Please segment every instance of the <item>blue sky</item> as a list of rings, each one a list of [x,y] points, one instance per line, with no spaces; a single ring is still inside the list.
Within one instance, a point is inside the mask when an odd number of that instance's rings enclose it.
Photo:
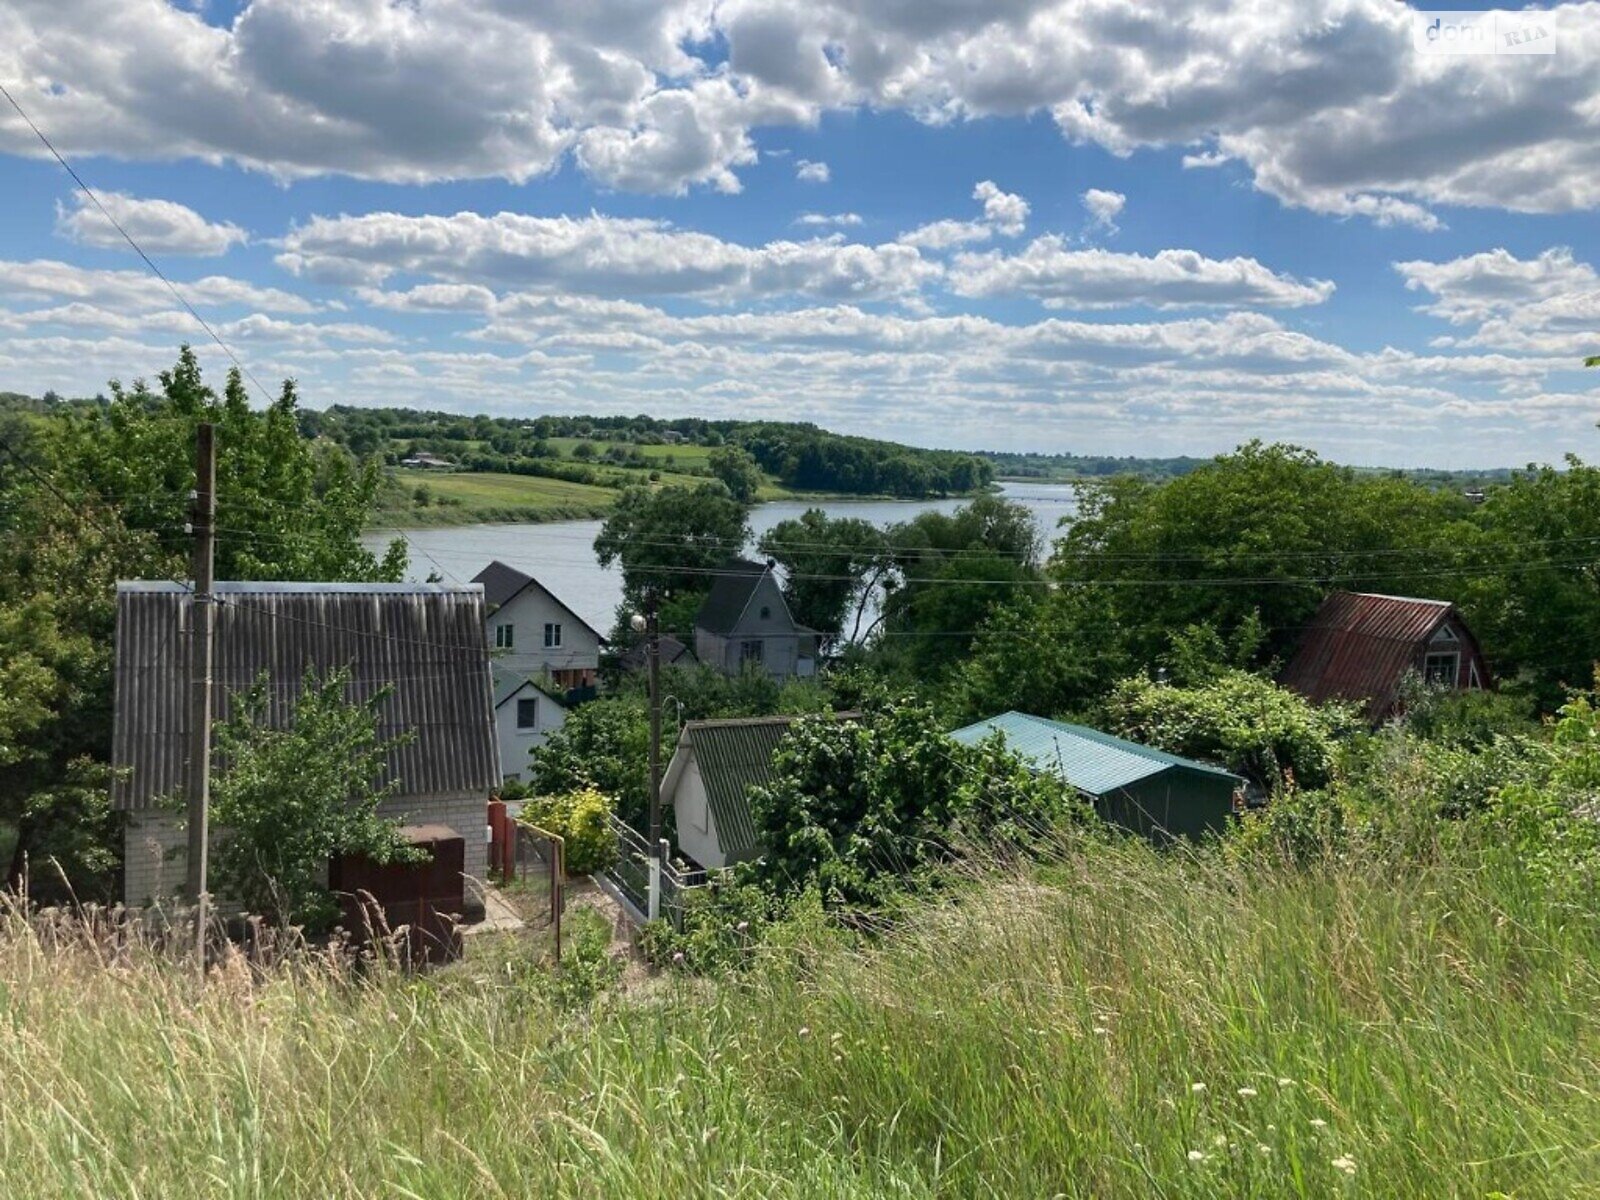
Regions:
[[[924,444],[1127,454],[1213,453],[1251,437],[1298,441],[1342,461],[1402,465],[1504,465],[1600,451],[1600,373],[1577,368],[1600,338],[1600,3],[1562,5],[1519,16],[1554,54],[1437,55],[1416,42],[1416,12],[1390,0],[1316,0],[1295,6],[1058,0],[599,0],[579,7],[554,0],[14,0],[0,15],[0,78],[259,379],[297,378],[306,402],[402,405],[516,415],[582,411],[796,419]],[[161,369],[187,338],[220,370],[223,359],[7,109],[0,113],[0,389],[84,394]]]

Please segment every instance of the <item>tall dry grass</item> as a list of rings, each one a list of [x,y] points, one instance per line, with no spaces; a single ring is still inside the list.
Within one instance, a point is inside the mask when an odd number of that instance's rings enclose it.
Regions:
[[[1301,870],[1169,856],[1121,845],[1067,850],[1049,868],[977,876],[866,949],[848,947],[814,921],[800,921],[745,974],[716,984],[669,977],[581,1012],[561,1009],[542,982],[543,966],[513,950],[424,978],[351,971],[306,951],[260,972],[235,955],[200,986],[193,971],[138,943],[108,953],[105,935],[42,932],[12,912],[0,933],[0,1195],[10,1197],[903,1196],[1600,1196],[1600,939],[1593,916],[1552,901],[1499,856],[1462,855],[1405,873],[1377,865]]]

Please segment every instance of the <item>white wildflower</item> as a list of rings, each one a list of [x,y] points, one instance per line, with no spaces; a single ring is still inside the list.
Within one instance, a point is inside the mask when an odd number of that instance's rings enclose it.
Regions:
[[[1208,1089],[1206,1084],[1202,1082],[1196,1082],[1191,1084],[1191,1092],[1197,1095],[1205,1093]]]
[[[1258,1095],[1256,1088],[1245,1086],[1237,1089],[1237,1094],[1243,1098],[1251,1098]]]
[[[1355,1161],[1347,1155],[1342,1155],[1332,1161],[1331,1165],[1335,1168],[1349,1175],[1355,1174],[1357,1167]]]
[[[1327,1123],[1324,1119],[1318,1118],[1312,1118],[1309,1123],[1313,1128],[1322,1129],[1327,1127]]]
[[[1198,1163],[1204,1161],[1206,1157],[1204,1153],[1196,1149],[1192,1149],[1188,1151],[1187,1158],[1192,1163]]]

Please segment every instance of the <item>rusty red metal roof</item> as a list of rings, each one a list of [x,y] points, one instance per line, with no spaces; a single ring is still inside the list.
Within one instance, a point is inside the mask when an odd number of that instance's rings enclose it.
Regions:
[[[1315,702],[1338,701],[1364,703],[1373,719],[1382,718],[1393,705],[1404,674],[1418,664],[1432,635],[1455,613],[1451,602],[1363,593],[1333,592],[1325,600],[1306,630],[1297,652],[1279,677],[1281,683]]]

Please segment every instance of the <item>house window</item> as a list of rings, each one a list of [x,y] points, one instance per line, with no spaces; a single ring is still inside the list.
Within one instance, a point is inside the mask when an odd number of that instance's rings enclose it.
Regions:
[[[544,648],[559,648],[562,643],[562,626],[558,623],[545,623],[544,628]]]
[[[763,640],[755,639],[740,642],[740,663],[759,663],[763,661],[764,645]]]
[[[509,623],[495,625],[495,645],[497,649],[507,650],[513,648],[514,642],[514,626]]]
[[[1426,655],[1424,666],[1424,680],[1428,685],[1436,686],[1455,687],[1459,678],[1460,657],[1458,652],[1435,652]]]
[[[760,610],[760,616],[762,620],[769,620],[771,617],[771,611],[770,606],[763,606]]]
[[[536,696],[532,698],[522,698],[517,701],[517,729],[522,730],[529,730],[537,728],[538,722],[538,700]]]

